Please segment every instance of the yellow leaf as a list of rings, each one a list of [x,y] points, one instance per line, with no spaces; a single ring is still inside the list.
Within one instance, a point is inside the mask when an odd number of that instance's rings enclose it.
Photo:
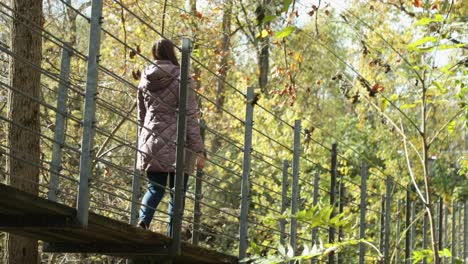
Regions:
[[[294,59],[300,63],[302,62],[302,55],[299,53],[295,53],[294,58]]]

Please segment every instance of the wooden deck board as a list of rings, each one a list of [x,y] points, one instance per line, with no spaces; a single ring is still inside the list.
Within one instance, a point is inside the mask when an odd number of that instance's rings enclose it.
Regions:
[[[88,228],[84,229],[76,223],[76,209],[32,195],[0,183],[0,214],[8,216],[0,220],[0,230],[45,241],[44,251],[96,253],[124,257],[131,257],[138,256],[142,257],[153,256],[168,257],[167,250],[170,246],[172,240],[165,235],[134,227],[128,224],[89,212]],[[237,263],[237,258],[205,248],[195,247],[188,243],[182,243],[181,249],[182,255],[174,259],[175,263]],[[37,223],[21,217],[34,218],[34,215],[38,219]],[[20,219],[19,223],[14,224],[14,219]],[[47,221],[49,216],[52,221]]]

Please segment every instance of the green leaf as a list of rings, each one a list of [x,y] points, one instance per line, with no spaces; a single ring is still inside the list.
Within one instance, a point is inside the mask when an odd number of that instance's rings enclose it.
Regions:
[[[262,23],[266,23],[270,22],[276,18],[276,16],[272,15],[267,15],[269,16],[265,16],[262,21]]]
[[[404,104],[401,106],[400,107],[401,110],[406,109],[408,109],[416,107],[416,104]]]
[[[442,86],[439,82],[435,81],[433,81],[434,87],[435,85],[441,94],[446,94],[448,90],[446,88],[442,87]]]
[[[426,25],[432,22],[442,22],[443,18],[442,15],[438,14],[436,14],[433,18],[425,17],[422,18],[418,20],[415,24],[416,25]]]
[[[431,36],[427,36],[419,39],[407,45],[406,48],[409,50],[416,50],[418,46],[422,45],[429,42],[436,42],[437,40],[436,38]]]
[[[259,255],[261,254],[261,250],[259,246],[255,243],[254,242],[250,242],[250,246],[255,253],[255,254]]]
[[[264,38],[268,36],[268,31],[264,29],[263,29],[261,33],[261,37]]]
[[[385,99],[383,98],[381,99],[380,108],[381,112],[384,112],[385,111],[387,107],[389,102]]]
[[[200,59],[201,57],[201,53],[200,49],[193,49],[192,52],[192,56],[195,58]]]
[[[390,101],[394,101],[398,100],[398,94],[392,94],[389,99]]]
[[[449,249],[445,248],[443,250],[439,251],[440,256],[444,257],[448,257],[447,258],[452,256],[452,255]]]
[[[290,35],[295,29],[295,27],[291,26],[287,26],[289,27],[286,27],[280,31],[276,32],[275,37],[275,38],[280,39],[282,39]]]
[[[290,0],[283,0],[283,5],[282,12],[287,12],[292,1]]]
[[[452,121],[446,126],[447,128],[448,133],[451,134],[455,131],[454,130],[456,122],[454,119],[453,121]]]

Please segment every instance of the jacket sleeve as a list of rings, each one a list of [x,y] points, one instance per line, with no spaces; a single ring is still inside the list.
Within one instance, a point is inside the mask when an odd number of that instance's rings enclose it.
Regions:
[[[204,147],[200,132],[199,121],[199,112],[198,105],[196,99],[195,93],[193,90],[193,80],[189,79],[188,91],[187,106],[187,139],[186,146],[191,150],[197,153],[204,152]]]
[[[139,135],[141,131],[143,126],[144,126],[144,122],[146,113],[146,109],[144,101],[143,91],[142,89],[146,84],[147,82],[146,77],[143,72],[141,76],[140,83],[138,86],[137,95],[137,104],[138,110],[137,108],[138,114],[137,112],[138,129],[138,133]]]

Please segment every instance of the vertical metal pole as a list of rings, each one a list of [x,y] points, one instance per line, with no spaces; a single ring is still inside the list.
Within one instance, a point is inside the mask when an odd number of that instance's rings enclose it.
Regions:
[[[400,249],[399,245],[400,227],[401,209],[401,201],[402,200],[398,199],[397,206],[396,222],[395,241],[395,264],[398,264],[400,260],[399,259],[399,249]]]
[[[195,199],[194,203],[193,222],[192,243],[192,245],[197,246],[199,242],[199,235],[201,211],[200,208],[200,202],[202,198],[202,183],[201,179],[203,176],[203,171],[199,170],[196,171],[195,188]]]
[[[366,211],[367,205],[366,207],[367,191],[367,165],[365,161],[363,161],[361,167],[361,185],[360,216],[360,234],[359,238],[362,239],[366,238],[365,237],[366,221]],[[359,250],[359,264],[364,264],[364,261],[366,248],[364,243],[360,243]]]
[[[410,248],[410,230],[409,230],[411,223],[410,215],[411,207],[411,199],[410,186],[407,186],[406,192],[405,211],[405,231],[406,229],[405,238],[405,263],[407,264],[411,263]]]
[[[381,206],[380,217],[379,236],[379,248],[381,252],[384,252],[385,235],[385,197],[383,194],[381,197]]]
[[[389,251],[390,245],[390,235],[391,207],[391,193],[392,185],[391,178],[387,175],[386,181],[386,185],[385,206],[385,233],[384,240],[385,238],[384,251],[385,263],[390,263],[390,256]]]
[[[87,62],[87,75],[85,97],[84,111],[83,130],[81,146],[80,166],[79,171],[79,183],[77,207],[77,220],[82,227],[87,227],[88,223],[89,203],[89,192],[88,179],[93,170],[92,167],[93,159],[95,154],[93,149],[94,145],[95,121],[96,98],[97,94],[98,72],[98,65],[99,61],[101,28],[102,18],[102,9],[103,5],[102,0],[93,0],[91,10],[88,59]]]
[[[410,250],[411,250],[410,254],[412,255],[412,251],[415,247],[416,249],[415,231],[415,223],[411,225],[410,230]],[[413,201],[411,203],[411,215],[410,213],[411,222],[413,222],[415,218],[416,210],[416,203],[417,202]]]
[[[437,220],[438,226],[438,246],[439,250],[442,250],[443,248],[443,202],[442,197],[439,197],[438,202],[438,222]]]
[[[317,171],[314,175],[314,181],[313,200],[313,206],[316,206],[318,201],[319,183],[319,179],[320,173]],[[314,227],[312,230],[312,234],[311,239],[314,244],[316,243],[316,239],[318,227]],[[312,264],[316,263],[316,261],[313,257],[310,262]]]
[[[461,217],[462,213],[462,204],[460,203],[458,203],[457,210],[458,214],[458,218],[457,233],[459,237],[458,236],[457,255],[460,259],[462,256],[462,245],[461,245],[463,240],[462,227]]]
[[[288,172],[289,164],[288,160],[283,160],[282,171],[282,195],[281,208],[281,212],[283,215],[286,210],[287,205],[287,201],[288,195],[287,197],[288,179]],[[286,221],[285,219],[280,219],[279,224],[280,222],[280,244],[284,246],[286,235],[285,227]]]
[[[200,225],[200,218],[202,214],[201,212],[200,201],[201,201],[203,197],[202,192],[202,183],[203,171],[198,170],[196,171],[195,188],[195,199],[194,203],[193,222],[192,244],[196,246],[198,245],[199,241],[199,237],[200,231],[199,233]],[[205,125],[206,125],[204,120],[200,120],[201,128],[201,134],[203,142],[204,142],[205,134],[205,128],[204,130]]]
[[[291,213],[292,215],[296,214],[297,210],[298,190],[299,165],[300,145],[301,120],[295,120],[294,133],[293,151],[292,172],[293,179],[292,181],[291,204]],[[294,252],[296,252],[297,246],[296,242],[297,236],[297,222],[295,218],[291,218],[290,229],[290,244]]]
[[[344,192],[345,192],[344,188],[343,175],[340,175],[339,186],[339,206],[338,211],[339,209],[339,214],[343,213],[344,201]],[[340,226],[338,229],[338,241],[341,242],[343,237],[344,237],[343,228]],[[342,264],[343,262],[342,253],[338,252],[337,255],[337,264]]]
[[[66,119],[64,115],[67,111],[68,89],[69,82],[70,62],[72,54],[69,44],[65,43],[62,48],[60,76],[60,80],[58,88],[57,110],[55,124],[52,158],[50,168],[51,171],[49,185],[48,199],[52,201],[57,201],[58,183],[58,178],[61,170],[62,156],[62,148],[65,138],[65,125]]]
[[[334,217],[335,197],[335,190],[337,171],[337,145],[335,142],[333,145],[332,143],[331,164],[331,170],[330,191],[330,205],[331,205],[333,209],[330,217]],[[329,243],[334,243],[335,241],[335,231],[334,227],[331,226],[329,229]],[[334,253],[332,252],[329,256],[329,264],[333,264],[334,262]]]
[[[464,230],[463,234],[464,238],[463,240],[464,250],[464,255],[463,260],[464,258],[464,263],[468,263],[468,213],[467,209],[468,205],[468,200],[466,200],[464,206]]]
[[[445,204],[444,207],[444,225],[443,234],[444,232],[443,239],[443,243],[442,241],[443,246],[441,249],[449,247],[448,246],[448,242],[447,244],[448,238],[448,204]],[[443,258],[442,261],[444,264],[447,263],[447,258]]]
[[[453,199],[452,202],[452,210],[451,221],[452,219],[451,228],[451,248],[450,250],[452,254],[451,255],[451,262],[449,263],[453,264],[455,263],[456,251],[456,242],[457,244],[456,237],[455,233],[456,234],[455,230],[456,224],[456,203]]]
[[[422,235],[423,240],[422,241],[422,248],[425,249],[427,248],[427,239],[428,221],[428,216],[426,210],[424,210],[423,220]],[[425,257],[422,261],[423,264],[426,264],[427,262],[426,258]]]
[[[176,167],[174,187],[174,205],[172,215],[172,238],[171,251],[170,249],[171,256],[175,256],[180,255],[182,221],[183,213],[184,189],[185,155],[186,129],[187,120],[186,119],[187,112],[188,84],[190,60],[190,55],[191,41],[185,37],[182,41],[182,51],[180,72],[179,95],[178,117],[177,122],[176,160]]]
[[[132,179],[132,193],[131,197],[130,214],[129,224],[133,226],[137,224],[137,217],[139,205],[140,189],[140,180],[141,174],[137,167],[138,150],[139,144],[139,129],[137,124],[136,139],[136,147],[135,154],[134,167],[134,171]]]
[[[247,233],[248,229],[247,222],[248,211],[250,195],[249,193],[250,189],[250,184],[249,179],[251,167],[251,158],[252,138],[253,116],[253,107],[254,93],[252,87],[248,87],[247,94],[246,108],[245,125],[244,142],[243,165],[242,177],[241,196],[241,211],[240,215],[239,242],[239,260],[243,260],[246,256],[247,244]]]

